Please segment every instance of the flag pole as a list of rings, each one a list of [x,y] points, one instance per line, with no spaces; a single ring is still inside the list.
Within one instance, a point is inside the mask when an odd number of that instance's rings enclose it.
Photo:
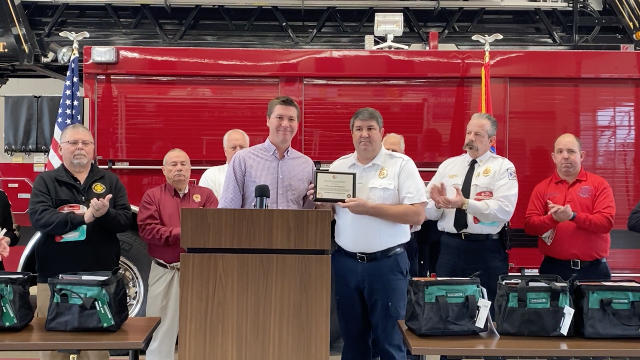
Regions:
[[[73,42],[72,53],[69,59],[69,65],[63,86],[60,103],[56,116],[53,136],[52,138],[48,156],[48,160],[45,166],[46,171],[53,170],[62,164],[62,157],[59,151],[61,143],[61,134],[67,126],[75,124],[82,124],[82,113],[81,109],[82,103],[79,87],[80,78],[78,70],[79,64],[79,40],[89,36],[88,32],[82,32],[78,34],[72,32],[62,31],[59,36],[70,38]],[[61,55],[58,61],[62,63],[67,59],[64,59]]]
[[[490,85],[490,43],[503,38],[502,34],[494,34],[490,36],[474,35],[471,39],[479,41],[484,44],[484,49],[485,51],[483,59],[483,65],[481,71],[481,91],[479,111],[493,116],[493,112],[491,100]],[[495,144],[491,144],[491,151],[496,153]]]

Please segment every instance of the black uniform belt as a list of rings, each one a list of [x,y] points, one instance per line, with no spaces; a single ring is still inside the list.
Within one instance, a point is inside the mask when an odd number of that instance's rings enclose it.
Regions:
[[[361,262],[366,263],[374,260],[391,256],[405,251],[405,244],[401,244],[396,246],[385,249],[377,252],[369,253],[351,252],[346,250],[339,246],[338,245],[338,249],[344,254],[349,257],[354,258]]]
[[[580,269],[588,266],[593,264],[597,264],[601,263],[606,262],[606,258],[603,258],[590,261],[583,261],[575,259],[571,260],[562,260],[554,258],[549,256],[545,256],[545,260],[558,264],[562,265],[569,266],[573,269]]]
[[[470,241],[476,241],[489,240],[500,239],[500,234],[480,234],[460,233],[447,233],[448,235]]]
[[[153,261],[153,263],[163,268],[170,270],[175,270],[180,271],[180,267],[179,263],[175,264],[168,264],[160,260],[154,258]]]

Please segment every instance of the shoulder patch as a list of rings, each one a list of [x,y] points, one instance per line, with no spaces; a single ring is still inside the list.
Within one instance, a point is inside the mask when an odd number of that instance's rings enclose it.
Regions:
[[[517,180],[517,176],[515,168],[509,168],[508,170],[507,168],[508,175],[508,179],[511,180]]]
[[[95,193],[100,194],[105,192],[106,188],[106,186],[102,184],[97,182],[92,185],[92,189]]]

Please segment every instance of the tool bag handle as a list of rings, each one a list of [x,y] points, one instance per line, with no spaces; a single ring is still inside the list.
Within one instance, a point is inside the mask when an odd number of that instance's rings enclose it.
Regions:
[[[61,297],[62,296],[62,292],[65,291],[73,294],[77,296],[78,296],[78,298],[82,299],[82,304],[87,310],[90,309],[91,304],[96,300],[95,298],[87,297],[75,291],[66,288],[62,288],[58,287],[54,289],[55,294],[56,294]]]
[[[467,305],[467,314],[468,318],[464,321],[457,321],[450,318],[449,304],[445,296],[441,295],[436,296],[436,300],[439,305],[442,317],[446,320],[459,325],[463,325],[468,324],[475,321],[478,303],[476,297],[473,295],[469,295],[465,296],[465,302]]]
[[[550,302],[559,302],[559,299],[561,291],[560,286],[553,282],[548,280],[536,278],[532,278],[521,282],[517,285],[518,297],[518,307],[526,307],[527,301],[527,287],[530,282],[538,282],[543,283],[549,286],[551,290]]]
[[[618,321],[624,325],[629,326],[640,326],[640,301],[633,302],[631,307],[633,314],[637,321],[633,322],[629,322],[625,320],[620,318],[619,313],[612,306],[613,298],[606,298],[601,300],[601,304],[604,309],[613,317]]]

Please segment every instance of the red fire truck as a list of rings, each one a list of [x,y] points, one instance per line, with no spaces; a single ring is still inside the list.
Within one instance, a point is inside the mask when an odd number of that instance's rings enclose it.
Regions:
[[[171,148],[183,148],[192,159],[194,183],[207,167],[223,164],[222,137],[227,130],[239,127],[248,133],[252,144],[263,142],[268,134],[265,120],[267,102],[277,95],[290,95],[301,105],[301,125],[292,146],[309,156],[322,167],[353,150],[348,123],[355,110],[367,106],[377,108],[383,114],[385,131],[405,135],[407,155],[413,159],[427,182],[444,159],[462,153],[465,126],[471,115],[478,110],[483,51],[408,50],[395,51],[343,50],[295,50],[117,47],[116,62],[109,64],[93,62],[91,46],[84,50],[84,93],[88,103],[88,123],[95,137],[98,164],[117,173],[125,185],[134,211],[145,191],[166,181],[159,169],[164,155]],[[570,132],[579,136],[587,154],[583,167],[606,178],[613,188],[617,208],[609,263],[616,277],[640,277],[640,237],[626,230],[627,216],[640,198],[640,178],[634,174],[640,165],[640,146],[636,140],[636,116],[640,102],[640,55],[634,52],[586,51],[492,51],[491,86],[494,114],[498,121],[497,152],[509,158],[517,168],[520,190],[517,206],[512,221],[514,247],[509,253],[512,272],[537,269],[542,258],[536,247],[536,239],[523,233],[524,215],[533,186],[555,170],[551,157],[553,141],[559,134]],[[131,232],[122,235],[122,264],[131,281],[133,314],[142,313],[149,260],[134,223]],[[28,227],[28,195],[31,181],[37,176],[29,164],[1,164],[2,186],[12,202],[17,222]],[[34,268],[26,250],[20,260],[21,269]],[[17,250],[9,261],[17,265]]]

